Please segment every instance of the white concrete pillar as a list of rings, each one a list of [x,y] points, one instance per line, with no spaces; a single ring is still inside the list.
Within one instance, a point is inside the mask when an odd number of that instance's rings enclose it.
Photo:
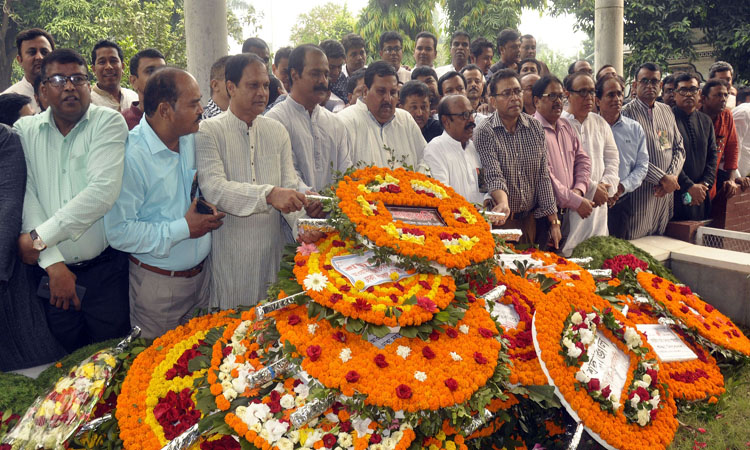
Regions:
[[[209,85],[210,79],[210,68],[214,61],[228,53],[227,30],[227,17],[226,0],[185,0],[184,4],[187,57],[187,70],[197,79],[203,98],[203,104],[207,102],[210,97]]]
[[[613,65],[617,72],[627,79],[627,74],[623,74],[623,51],[624,29],[624,0],[595,0],[595,73],[603,66],[609,64]]]

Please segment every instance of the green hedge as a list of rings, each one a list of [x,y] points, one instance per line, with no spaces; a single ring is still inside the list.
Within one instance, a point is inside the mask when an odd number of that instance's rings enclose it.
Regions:
[[[644,251],[627,241],[609,236],[596,236],[588,239],[577,246],[572,253],[572,257],[593,257],[592,267],[601,268],[605,260],[612,258],[618,255],[631,254],[640,259],[648,263],[650,271],[659,276],[675,283],[679,283],[670,270],[655,259],[648,253]]]

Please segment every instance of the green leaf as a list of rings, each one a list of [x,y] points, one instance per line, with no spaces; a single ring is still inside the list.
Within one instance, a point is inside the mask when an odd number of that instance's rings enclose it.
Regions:
[[[388,327],[383,325],[378,326],[370,325],[369,330],[374,335],[379,338],[383,338],[384,337],[390,333],[390,331]]]
[[[401,327],[399,333],[403,336],[407,338],[414,338],[416,337],[418,333],[418,329],[414,327]]]

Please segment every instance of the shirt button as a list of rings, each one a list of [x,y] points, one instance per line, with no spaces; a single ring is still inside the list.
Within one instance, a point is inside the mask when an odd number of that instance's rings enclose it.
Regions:
[[[62,169],[62,173],[65,174],[67,172],[66,169]]]
[[[74,260],[79,260],[79,257],[75,256],[77,257],[74,257]]]

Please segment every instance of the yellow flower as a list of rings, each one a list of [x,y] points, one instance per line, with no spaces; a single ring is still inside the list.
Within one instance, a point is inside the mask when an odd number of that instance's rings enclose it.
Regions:
[[[395,281],[399,279],[400,275],[396,272],[395,271],[390,273],[390,279],[393,281]]]
[[[448,450],[456,450],[456,446],[454,442],[450,441],[446,441],[448,442],[445,442],[445,449]]]
[[[359,290],[363,290],[365,286],[364,282],[361,280],[357,280],[355,284],[355,287]]]

